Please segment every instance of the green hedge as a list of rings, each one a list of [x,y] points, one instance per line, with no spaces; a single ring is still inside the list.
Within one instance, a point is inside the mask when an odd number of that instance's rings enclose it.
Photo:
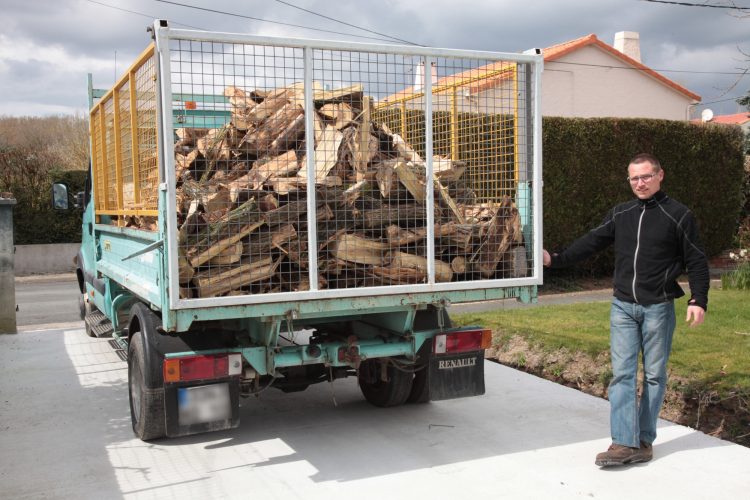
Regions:
[[[713,125],[699,125],[676,121],[637,119],[591,119],[545,118],[543,122],[543,172],[544,246],[552,251],[560,250],[576,238],[600,223],[609,208],[618,203],[633,198],[627,179],[627,161],[639,152],[648,152],[658,157],[666,174],[661,189],[689,207],[697,219],[704,245],[709,255],[715,255],[730,246],[737,227],[743,202],[743,138],[739,128]],[[595,276],[612,272],[613,258],[609,250],[576,267],[580,272]]]
[[[38,189],[32,191],[16,188],[14,194],[18,203],[14,208],[14,239],[16,245],[33,244],[64,243],[81,242],[81,225],[82,209],[73,208],[74,194],[83,190],[87,171],[53,171],[49,173],[47,181],[42,183]],[[68,185],[70,196],[69,210],[63,211],[52,209],[52,191],[51,186],[53,182],[63,182]]]

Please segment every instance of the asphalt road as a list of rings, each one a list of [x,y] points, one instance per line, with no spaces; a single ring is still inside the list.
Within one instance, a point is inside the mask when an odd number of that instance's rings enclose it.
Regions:
[[[302,393],[284,394],[273,389],[241,402],[241,427],[235,430],[146,443],[134,439],[130,426],[125,363],[113,352],[106,339],[89,339],[81,328],[25,331],[15,335],[0,335],[0,481],[3,498],[73,498],[80,499],[149,498],[358,499],[631,498],[745,498],[750,480],[750,450],[662,420],[652,463],[614,470],[601,470],[593,464],[594,455],[608,446],[608,402],[490,362],[485,363],[487,393],[480,397],[385,409],[375,408],[364,401],[353,379],[314,386]]]
[[[15,283],[16,302],[18,306],[16,318],[17,325],[21,330],[39,325],[66,323],[80,321],[78,302],[79,291],[77,282],[74,274],[60,274],[62,275],[33,276],[20,278],[16,278]]]

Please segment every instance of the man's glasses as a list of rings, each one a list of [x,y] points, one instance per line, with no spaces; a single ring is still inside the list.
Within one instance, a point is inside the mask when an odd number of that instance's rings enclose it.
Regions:
[[[639,176],[629,177],[627,179],[631,184],[636,185],[641,181],[645,183],[649,183],[657,174],[653,173],[652,174],[648,174]]]

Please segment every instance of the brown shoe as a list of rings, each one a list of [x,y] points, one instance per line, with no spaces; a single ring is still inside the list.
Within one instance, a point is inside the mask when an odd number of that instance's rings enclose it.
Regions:
[[[602,467],[618,466],[622,465],[647,461],[641,449],[642,448],[635,448],[613,443],[611,444],[606,452],[600,453],[596,456],[595,465]]]
[[[639,451],[640,453],[640,457],[639,462],[646,462],[650,461],[653,457],[653,447],[651,443],[647,443],[643,441],[640,441],[640,447]]]

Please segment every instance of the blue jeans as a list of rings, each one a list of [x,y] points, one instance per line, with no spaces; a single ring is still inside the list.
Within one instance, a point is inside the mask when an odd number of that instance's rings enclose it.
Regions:
[[[610,424],[613,443],[631,447],[639,447],[639,441],[653,443],[656,436],[656,426],[666,387],[667,377],[667,362],[670,354],[675,323],[674,301],[645,306],[613,298],[610,316],[610,343],[613,377],[609,387],[609,400],[611,405]],[[644,375],[640,405],[637,397],[637,382],[638,360],[641,352],[643,356]]]

